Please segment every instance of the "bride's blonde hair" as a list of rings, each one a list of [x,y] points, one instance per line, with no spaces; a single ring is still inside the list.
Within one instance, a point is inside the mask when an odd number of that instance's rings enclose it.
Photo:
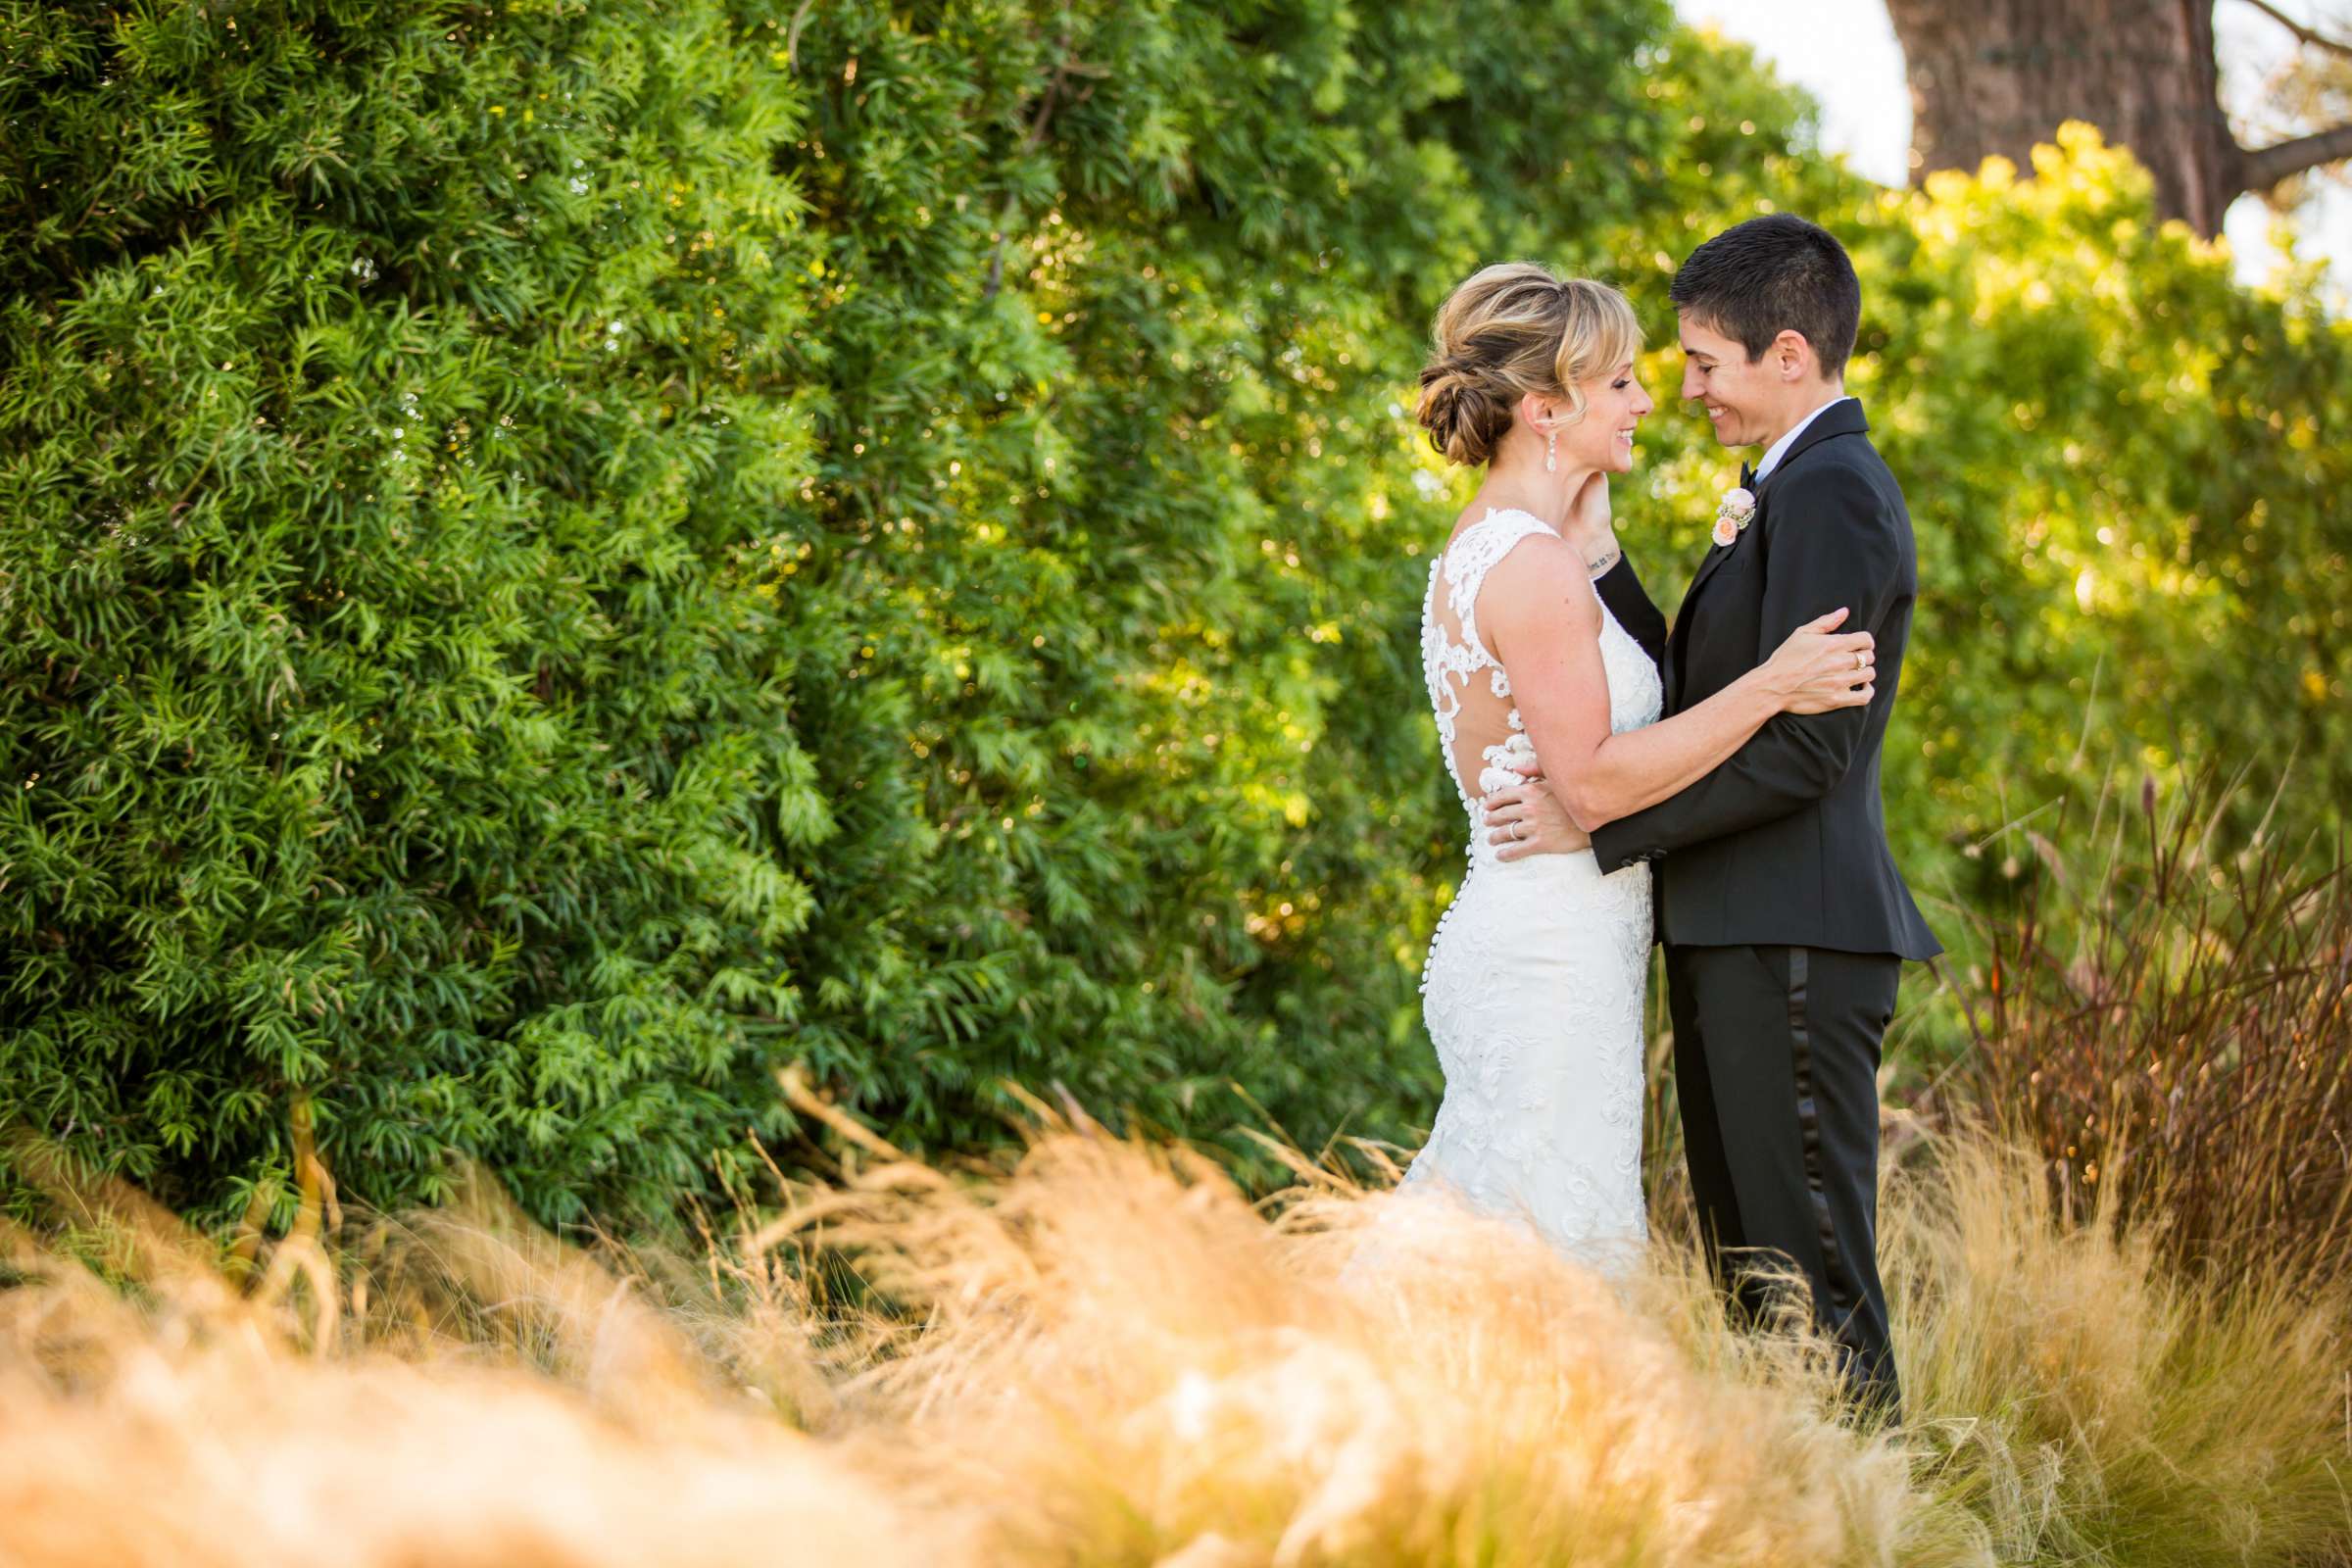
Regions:
[[[1515,262],[1490,265],[1456,287],[1437,313],[1432,327],[1433,354],[1421,372],[1417,417],[1435,449],[1455,464],[1488,464],[1511,426],[1515,405],[1530,391],[1569,402],[1572,423],[1583,419],[1587,401],[1578,383],[1636,355],[1642,347],[1642,331],[1626,296],[1605,283],[1584,278],[1561,279],[1535,263]]]

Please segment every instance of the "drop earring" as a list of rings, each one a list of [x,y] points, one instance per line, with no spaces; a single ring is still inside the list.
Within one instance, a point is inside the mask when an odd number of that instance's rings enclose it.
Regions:
[[[1557,433],[1555,427],[1547,436],[1547,448],[1545,466],[1547,471],[1557,471],[1556,451],[1556,443]]]

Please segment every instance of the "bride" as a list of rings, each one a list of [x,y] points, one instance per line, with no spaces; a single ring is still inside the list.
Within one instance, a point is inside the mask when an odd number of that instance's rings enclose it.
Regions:
[[[1863,705],[1872,697],[1869,633],[1836,634],[1842,609],[1797,629],[1767,662],[1718,695],[1664,722],[1654,646],[1647,651],[1604,604],[1595,580],[1626,571],[1611,526],[1607,476],[1632,469],[1635,428],[1653,406],[1634,376],[1641,332],[1626,298],[1609,286],[1518,262],[1488,267],[1460,285],[1438,312],[1416,417],[1448,461],[1487,468],[1483,482],[1431,566],[1421,630],[1424,674],[1444,757],[1466,812],[1468,871],[1435,934],[1423,973],[1424,1014],[1446,1088],[1428,1140],[1400,1180],[1399,1194],[1442,1187],[1479,1211],[1524,1220],[1557,1250],[1617,1275],[1647,1241],[1642,1182],[1642,1007],[1652,932],[1650,867],[1642,861],[1604,876],[1581,833],[1561,853],[1505,852],[1532,825],[1523,806],[1480,808],[1488,792],[1528,782],[1505,764],[1534,756],[1574,821],[1597,826],[1668,797],[1722,762],[1772,715]]]

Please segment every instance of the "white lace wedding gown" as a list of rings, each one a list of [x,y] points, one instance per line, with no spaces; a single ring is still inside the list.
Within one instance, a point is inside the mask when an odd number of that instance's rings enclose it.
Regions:
[[[1503,669],[1477,633],[1477,602],[1488,573],[1530,534],[1555,532],[1527,512],[1492,508],[1433,561],[1422,619],[1423,665],[1444,754],[1468,817],[1468,872],[1433,937],[1422,980],[1425,1021],[1443,1066],[1446,1087],[1429,1138],[1398,1184],[1400,1197],[1442,1183],[1479,1211],[1522,1218],[1558,1250],[1615,1276],[1638,1255],[1647,1236],[1641,1173],[1644,1053],[1642,1010],[1652,930],[1650,868],[1642,861],[1603,876],[1591,850],[1499,860],[1478,802],[1487,791],[1523,781],[1502,762],[1534,755]],[[1662,688],[1651,660],[1602,604],[1599,643],[1616,733],[1653,722],[1661,715]],[[1475,792],[1465,785],[1456,741],[1484,760]]]

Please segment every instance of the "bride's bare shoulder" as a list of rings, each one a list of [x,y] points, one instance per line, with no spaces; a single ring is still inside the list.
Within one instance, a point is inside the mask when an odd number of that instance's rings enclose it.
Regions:
[[[1588,563],[1578,551],[1556,533],[1531,530],[1494,564],[1486,580],[1489,620],[1498,626],[1521,617],[1573,626],[1587,620],[1597,621],[1598,609]]]

